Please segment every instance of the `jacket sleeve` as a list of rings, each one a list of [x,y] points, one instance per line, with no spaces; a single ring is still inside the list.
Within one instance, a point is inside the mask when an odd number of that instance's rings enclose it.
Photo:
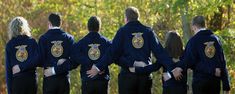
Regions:
[[[5,55],[5,60],[6,58],[5,62],[6,76],[7,88],[8,94],[12,94],[12,77],[13,77],[11,64],[9,63],[11,63],[10,58],[10,53],[9,48],[10,47],[6,46]]]
[[[68,47],[69,45],[68,49],[69,48],[68,52],[69,51],[68,59],[67,57],[66,60],[62,65],[54,66],[54,69],[56,74],[60,74],[68,71],[71,70],[72,60],[71,62],[71,57],[73,50],[70,50],[74,48],[73,47],[75,43],[74,42],[74,38],[72,36],[68,36],[68,40],[69,44]]]
[[[46,57],[46,53],[44,52],[46,52],[45,47],[46,43],[44,38],[45,37],[41,36],[38,43],[39,49],[39,62],[38,66],[40,67],[44,67],[44,63],[47,63],[45,61]]]
[[[194,46],[192,44],[192,40],[189,40],[189,42],[187,44],[183,55],[181,61],[180,60],[177,64],[177,67],[182,67],[180,68],[185,69],[189,68],[194,69],[195,63],[196,65],[197,59],[196,58],[197,54],[194,48],[193,49]]]
[[[100,70],[104,70],[104,68],[113,63],[113,59],[118,59],[123,51],[123,50],[122,46],[119,45],[123,45],[122,31],[123,30],[119,29],[113,40],[112,44],[108,49],[104,55],[99,61],[96,65],[96,67]]]
[[[88,64],[92,61],[86,56],[85,55],[82,51],[83,50],[82,45],[82,41],[81,41],[79,42],[78,43],[74,45],[73,50],[71,55],[71,59],[72,63],[71,61],[71,66],[70,70],[77,68],[77,66],[81,65],[79,64],[83,65]]]
[[[32,44],[33,46],[28,50],[29,54],[28,56],[30,56],[29,60],[28,60],[24,63],[20,63],[19,66],[21,71],[25,71],[32,68],[37,67],[39,62],[39,49],[38,45],[35,40],[32,42]]]
[[[133,67],[134,62],[133,58],[132,58],[129,56],[121,56],[118,61],[115,62],[115,63],[123,68],[128,69],[129,67]],[[146,62],[146,64],[147,64],[147,63]]]
[[[157,63],[159,63],[165,67],[168,71],[171,71],[173,68],[173,62],[169,56],[160,43],[156,37],[155,39],[155,33],[151,30],[149,34],[150,42],[151,45],[150,46],[151,50],[158,61]]]
[[[153,63],[153,64],[143,67],[135,67],[135,72],[141,74],[150,74],[152,72],[157,71],[163,66],[159,63]]]
[[[222,45],[219,41],[220,46],[220,50],[219,54],[220,52],[219,60],[220,58],[220,62],[222,65],[222,69],[221,67],[222,71],[221,73],[222,73],[221,77],[222,75],[222,80],[223,90],[225,91],[229,91],[231,89],[230,86],[228,72],[226,66],[226,62],[224,54],[222,47]]]

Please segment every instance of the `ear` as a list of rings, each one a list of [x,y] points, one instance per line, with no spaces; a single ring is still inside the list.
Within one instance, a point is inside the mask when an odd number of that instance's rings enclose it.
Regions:
[[[192,31],[195,31],[195,26],[193,24],[191,27]]]
[[[129,22],[127,18],[126,17],[124,18],[125,24]]]
[[[49,29],[52,28],[52,24],[48,21],[48,27]]]

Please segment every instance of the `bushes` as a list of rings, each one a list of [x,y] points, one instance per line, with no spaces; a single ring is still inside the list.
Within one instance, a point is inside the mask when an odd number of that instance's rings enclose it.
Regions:
[[[196,15],[205,15],[208,21],[209,27],[214,27],[215,23],[218,19],[214,18],[221,18],[221,17],[215,17],[214,14],[220,12],[223,14],[222,17],[219,22],[223,22],[219,28],[212,28],[220,31],[216,31],[216,33],[221,39],[227,60],[231,82],[232,83],[235,83],[235,63],[234,65],[235,57],[235,38],[234,40],[235,30],[230,28],[234,28],[235,22],[235,17],[232,10],[234,6],[232,0],[165,0],[1,0],[0,3],[1,10],[0,11],[0,19],[1,17],[0,26],[0,53],[3,55],[0,55],[0,94],[5,94],[6,90],[5,80],[4,57],[4,51],[5,45],[7,41],[7,28],[8,24],[13,17],[18,16],[22,16],[26,18],[29,22],[32,28],[32,32],[33,36],[37,39],[47,30],[47,17],[50,12],[61,12],[63,19],[63,24],[62,26],[64,30],[74,35],[77,41],[83,37],[87,33],[87,28],[86,24],[89,17],[95,15],[100,16],[103,23],[101,28],[102,34],[110,39],[113,38],[118,28],[124,24],[124,9],[128,6],[134,6],[139,8],[141,14],[140,19],[142,23],[153,27],[157,34],[161,42],[164,40],[164,36],[167,31],[172,30],[177,30],[183,36],[181,13],[188,13],[186,21],[189,23],[191,18]],[[81,91],[80,84],[81,86],[80,79],[79,68],[72,71],[71,74],[71,94],[79,94]],[[119,71],[119,67],[115,65],[110,66],[111,72],[110,90],[110,94],[117,94],[118,87],[117,86],[117,78]],[[161,72],[154,72],[153,75],[153,94],[160,94],[162,90],[161,85]],[[39,67],[39,94],[42,94],[42,71]],[[235,85],[232,84],[232,94],[235,92]],[[185,10],[179,10],[183,8],[180,6],[184,4]],[[191,6],[187,6],[188,3]]]

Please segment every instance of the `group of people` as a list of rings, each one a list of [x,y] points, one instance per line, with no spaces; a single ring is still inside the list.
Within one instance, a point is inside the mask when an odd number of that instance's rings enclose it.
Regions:
[[[193,69],[193,82],[192,86],[193,90],[193,94],[220,94],[221,86],[221,82],[222,80],[223,91],[228,94],[230,89],[228,74],[226,67],[226,63],[222,47],[218,37],[210,30],[206,29],[205,20],[204,16],[197,16],[192,19],[192,30],[196,33],[189,41],[184,49],[182,41],[180,36],[177,32],[171,31],[166,35],[165,46],[161,45],[154,32],[151,28],[144,25],[139,21],[140,14],[137,8],[133,7],[129,7],[125,9],[125,25],[120,28],[111,42],[99,33],[101,29],[101,19],[97,16],[93,16],[88,20],[87,25],[89,33],[79,41],[75,43],[73,36],[65,32],[61,28],[61,23],[62,19],[58,13],[51,13],[48,18],[49,22],[48,26],[49,28],[47,32],[41,36],[38,42],[31,36],[30,29],[27,20],[22,17],[16,17],[9,23],[9,40],[5,48],[6,58],[6,78],[8,94],[37,94],[37,78],[36,67],[41,67],[44,69],[43,86],[43,94],[69,94],[70,90],[69,71],[75,69],[80,65],[81,86],[82,94],[108,94],[109,82],[110,77],[108,66],[113,63],[118,64],[121,68],[118,78],[118,90],[119,94],[151,94],[152,83],[151,73],[158,70],[163,66],[162,80],[163,86],[163,94],[187,94],[187,69]],[[151,58],[151,52],[157,58],[156,63],[152,63]]]

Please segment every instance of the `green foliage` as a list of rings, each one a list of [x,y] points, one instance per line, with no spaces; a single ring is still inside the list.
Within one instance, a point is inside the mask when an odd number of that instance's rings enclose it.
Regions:
[[[197,15],[204,15],[206,18],[208,27],[212,28],[220,38],[223,44],[224,51],[226,56],[230,77],[231,75],[231,82],[235,84],[235,63],[234,65],[235,44],[234,33],[235,23],[234,9],[235,5],[233,0],[0,0],[0,8],[1,6],[0,15],[1,20],[0,23],[0,50],[1,55],[0,58],[0,94],[6,94],[4,63],[4,51],[5,45],[8,39],[7,36],[8,24],[13,17],[19,16],[23,16],[28,20],[31,27],[33,36],[37,39],[47,30],[47,19],[49,13],[54,12],[58,12],[62,14],[63,19],[63,23],[62,28],[69,33],[73,35],[77,41],[88,33],[86,25],[88,20],[90,16],[96,15],[100,17],[102,21],[102,25],[101,34],[107,37],[111,40],[114,36],[116,32],[120,27],[124,25],[124,9],[129,6],[133,6],[137,7],[140,11],[141,15],[140,20],[142,23],[151,27],[155,30],[158,38],[163,44],[165,35],[169,30],[174,30],[178,32],[183,36],[186,41],[190,36],[190,30],[184,29],[186,27],[190,28],[190,22],[193,17]],[[75,70],[71,71],[71,94],[81,94],[81,83],[79,71],[79,67]],[[117,83],[117,78],[119,71],[119,67],[115,65],[111,65],[110,68],[111,73],[110,90],[110,94],[117,94],[118,90]],[[161,72],[154,72],[153,75],[153,94],[159,94],[162,92],[161,83]],[[38,69],[39,75],[39,93],[37,94],[42,94],[42,69],[40,68]],[[232,83],[232,94],[235,92],[235,85]],[[184,33],[189,33],[188,37],[186,37],[188,35]],[[186,18],[184,20],[183,16]],[[184,26],[185,23],[188,24]]]

